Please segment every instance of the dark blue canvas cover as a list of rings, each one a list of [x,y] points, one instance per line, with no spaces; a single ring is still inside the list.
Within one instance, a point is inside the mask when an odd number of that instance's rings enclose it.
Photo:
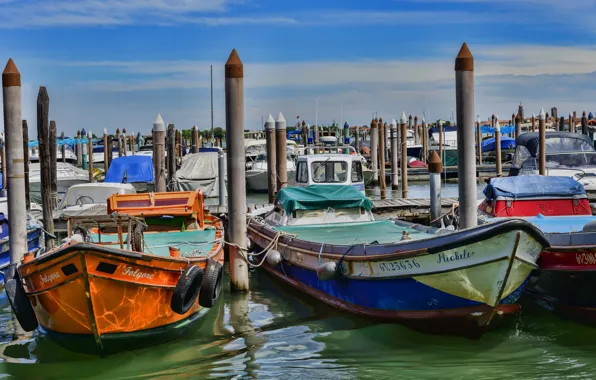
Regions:
[[[119,183],[123,182],[124,174],[126,171],[126,183],[148,183],[154,181],[154,170],[151,156],[137,155],[117,157],[112,161],[105,177],[104,182]]]
[[[496,150],[496,146],[495,139],[494,137],[486,139],[482,143],[482,152],[489,152],[494,151]],[[515,148],[515,139],[507,137],[502,136],[501,139],[501,149],[511,149]]]
[[[553,196],[560,197],[567,196],[582,195],[586,194],[583,186],[571,177],[555,176],[524,175],[520,176],[492,178],[484,191],[487,200],[494,200],[498,197],[505,197],[519,199],[536,197]]]

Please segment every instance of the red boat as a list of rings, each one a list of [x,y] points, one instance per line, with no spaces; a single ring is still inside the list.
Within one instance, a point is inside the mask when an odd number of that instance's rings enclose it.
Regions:
[[[500,178],[492,178],[484,192],[486,197],[479,207],[479,219],[485,222],[520,217],[530,222],[542,230],[551,246],[543,251],[538,262],[540,269],[531,275],[526,290],[539,304],[563,317],[596,326],[596,217],[592,215],[584,188],[580,183],[569,177],[541,176],[532,175]]]

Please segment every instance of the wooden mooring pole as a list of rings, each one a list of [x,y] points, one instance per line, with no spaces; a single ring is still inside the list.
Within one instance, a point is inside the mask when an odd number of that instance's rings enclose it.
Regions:
[[[166,185],[167,191],[173,191],[173,181],[176,170],[176,152],[175,147],[176,143],[175,138],[175,128],[174,124],[169,124],[167,128],[167,137],[166,141],[167,145],[167,157],[166,155],[167,163],[167,183]]]
[[[378,128],[379,140],[379,175],[380,191],[381,199],[386,199],[387,195],[386,188],[385,165],[386,150],[385,125],[381,116],[379,120]]]
[[[1,193],[3,197],[6,196],[7,182],[7,169],[6,146],[6,140],[4,134],[0,134],[0,156],[2,167],[2,188],[0,191],[0,195]]]
[[[399,153],[397,134],[397,122],[393,118],[390,124],[391,138],[391,171],[392,169],[391,178],[392,190],[398,190],[399,184],[398,152]]]
[[[443,170],[442,163],[435,149],[430,154],[428,166],[428,169],[430,177],[430,217],[431,225],[436,226],[441,214],[441,174]],[[438,224],[440,225],[440,220]]]
[[[371,121],[370,136],[370,151],[373,174],[373,177],[371,183],[372,186],[377,186],[379,182],[378,148],[378,133],[377,128],[378,124],[378,120],[376,118]]]
[[[199,149],[199,137],[198,128],[195,124],[193,127],[192,136],[192,144],[191,142],[192,148],[192,153],[198,153]]]
[[[407,147],[406,116],[404,111],[402,113],[400,120],[401,152],[400,164],[401,170],[401,175],[402,199],[408,199],[408,184],[407,161]]]
[[[266,143],[267,162],[268,180],[268,200],[270,204],[273,204],[275,200],[275,195],[277,191],[276,152],[275,121],[270,113],[265,123]]]
[[[88,168],[88,160],[87,153],[88,155],[87,140],[87,134],[85,129],[83,128],[81,132],[82,146],[82,166],[83,170],[87,170]]]
[[[522,133],[521,122],[522,122],[520,114],[518,113],[515,118],[515,139],[521,135]]]
[[[81,134],[80,130],[77,130],[76,139],[77,139],[76,146],[77,166],[78,167],[82,167],[82,148],[80,140],[81,138]]]
[[[25,205],[25,191],[23,153],[22,113],[21,75],[12,59],[9,60],[2,74],[4,127],[6,147],[6,172],[1,173],[7,178],[8,196],[8,212],[10,259],[11,264],[19,263],[27,250],[27,221]]]
[[[109,163],[108,152],[112,149],[110,145],[109,146],[107,130],[108,129],[104,128],[103,135],[104,153],[103,151],[104,161],[104,170],[107,175],[107,172],[109,167]]]
[[[286,130],[286,120],[281,112],[280,112],[277,119],[275,123],[276,137],[276,162],[277,184],[277,191],[281,190],[282,188],[287,187],[288,178],[287,174],[287,162],[286,151],[287,147]]]
[[[61,144],[60,148],[61,152],[62,160],[63,163],[66,163],[66,145],[64,142],[65,137],[64,132],[61,132],[60,141],[61,139]]]
[[[24,188],[25,195],[26,211],[29,212],[31,211],[30,195],[29,178],[29,148],[28,144],[29,140],[28,128],[28,124],[26,120],[23,120],[22,123],[23,149],[24,156],[23,160],[24,164],[24,178],[25,190]]]
[[[37,127],[39,146],[39,155],[41,175],[41,185],[40,183],[43,214],[43,221],[44,229],[48,232],[45,234],[45,244],[46,248],[54,248],[54,238],[50,235],[54,235],[53,210],[53,200],[56,195],[51,190],[51,172],[48,123],[49,109],[49,97],[45,87],[41,86],[39,90],[37,102]]]
[[[477,119],[476,128],[477,126],[476,135],[476,146],[478,162],[479,165],[482,165],[482,137],[480,121],[479,116]]]
[[[497,177],[501,177],[502,175],[502,166],[501,141],[500,124],[497,116],[497,119],[495,119],[494,129],[495,137],[495,141],[496,163],[496,173]]]
[[[225,100],[226,122],[227,160],[228,192],[229,246],[231,290],[236,291],[248,291],[249,287],[248,267],[247,258],[243,251],[247,246],[247,240],[246,233],[247,229],[246,220],[247,216],[246,195],[245,157],[244,140],[244,106],[243,65],[235,49],[231,53],[225,65]],[[285,135],[282,141],[286,142]],[[285,150],[282,155],[285,157]]]
[[[542,108],[540,112],[538,117],[539,121],[539,175],[546,175],[546,149],[545,145],[546,141],[546,118],[544,109]]]
[[[158,114],[154,122],[152,131],[153,135],[153,154],[155,191],[157,192],[166,192],[165,159],[165,124],[160,114]]]
[[[89,182],[92,183],[94,178],[93,171],[93,135],[91,131],[89,131],[88,136],[88,159],[89,165],[88,163],[89,177]]]
[[[50,190],[52,194],[52,210],[56,209],[57,205],[57,138],[56,140],[57,133],[57,129],[55,121],[50,121],[49,125],[49,129],[48,142],[49,147],[50,183]],[[41,156],[40,161],[41,163]]]

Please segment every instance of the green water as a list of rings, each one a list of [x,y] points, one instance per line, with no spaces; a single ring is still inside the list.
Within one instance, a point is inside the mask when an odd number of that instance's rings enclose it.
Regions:
[[[1,372],[13,378],[32,379],[126,379],[223,378],[312,379],[483,379],[588,378],[596,376],[595,336],[596,330],[559,319],[537,307],[529,300],[524,300],[522,316],[510,319],[496,331],[487,333],[478,341],[454,337],[430,336],[415,332],[396,324],[378,324],[365,319],[341,313],[279,284],[265,273],[251,272],[251,291],[248,295],[232,294],[226,289],[223,298],[186,337],[170,343],[102,358],[68,351],[35,333],[32,337],[13,342],[13,322],[6,299],[1,303],[0,322],[0,348]]]

